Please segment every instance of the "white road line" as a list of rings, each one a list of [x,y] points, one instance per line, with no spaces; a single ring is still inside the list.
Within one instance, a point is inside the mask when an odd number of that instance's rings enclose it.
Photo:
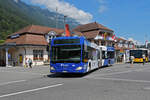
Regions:
[[[139,83],[137,82],[142,83],[150,83],[150,81],[142,80],[134,80],[126,79],[114,78],[93,78],[96,79],[101,79],[106,80],[117,81],[121,81],[132,82],[136,82]]]
[[[20,80],[16,81],[12,81],[3,83],[0,83],[0,86],[5,85],[16,83],[23,82],[27,81],[25,80]]]
[[[60,86],[64,84],[55,84],[57,85],[53,85],[39,88],[28,90],[23,91],[19,92],[13,93],[2,95],[0,97],[1,98],[12,96],[25,93],[32,92],[40,90],[42,90],[50,88]]]

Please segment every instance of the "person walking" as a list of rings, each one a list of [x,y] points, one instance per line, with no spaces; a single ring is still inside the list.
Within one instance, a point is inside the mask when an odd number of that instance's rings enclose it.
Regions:
[[[146,58],[144,54],[142,55],[143,59],[143,66],[145,64],[146,60]]]
[[[31,58],[29,58],[28,63],[30,68],[32,68],[32,62]]]
[[[132,66],[134,62],[134,56],[130,56],[130,57],[131,62],[130,60],[131,64]]]
[[[25,66],[27,69],[28,65],[28,58],[25,58]]]

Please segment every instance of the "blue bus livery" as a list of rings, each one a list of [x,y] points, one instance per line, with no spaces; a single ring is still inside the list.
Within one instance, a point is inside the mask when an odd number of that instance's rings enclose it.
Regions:
[[[98,68],[98,55],[100,55],[99,53],[98,46],[96,44],[88,42],[84,37],[59,37],[52,39],[51,43],[50,58],[50,72],[53,73],[85,73],[91,70]]]

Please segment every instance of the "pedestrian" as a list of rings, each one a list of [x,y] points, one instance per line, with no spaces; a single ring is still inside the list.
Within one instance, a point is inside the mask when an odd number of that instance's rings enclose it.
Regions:
[[[28,67],[28,58],[25,58],[25,67]]]
[[[31,58],[29,58],[28,63],[30,68],[32,68],[32,62]]]
[[[146,60],[146,58],[144,54],[142,55],[143,59],[143,66],[145,64]]]
[[[134,62],[134,56],[130,56],[130,57],[131,62],[130,60],[131,64],[132,66]]]

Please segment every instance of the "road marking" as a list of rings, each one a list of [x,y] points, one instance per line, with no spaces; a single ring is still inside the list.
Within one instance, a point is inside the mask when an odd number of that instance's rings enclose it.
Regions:
[[[55,84],[57,85],[53,85],[39,88],[28,90],[23,91],[19,92],[13,93],[2,95],[1,94],[0,98],[12,96],[25,93],[32,92],[40,90],[42,90],[50,88],[60,86],[64,84]]]
[[[150,87],[146,87],[143,89],[147,90],[150,90]]]
[[[116,81],[120,81],[133,82],[146,83],[150,83],[150,81],[142,80],[134,80],[126,79],[114,78],[95,78],[93,79],[98,79],[109,80]]]
[[[0,86],[5,85],[16,83],[23,82],[27,81],[25,80],[20,80],[16,81],[12,81],[3,83],[0,83]]]

